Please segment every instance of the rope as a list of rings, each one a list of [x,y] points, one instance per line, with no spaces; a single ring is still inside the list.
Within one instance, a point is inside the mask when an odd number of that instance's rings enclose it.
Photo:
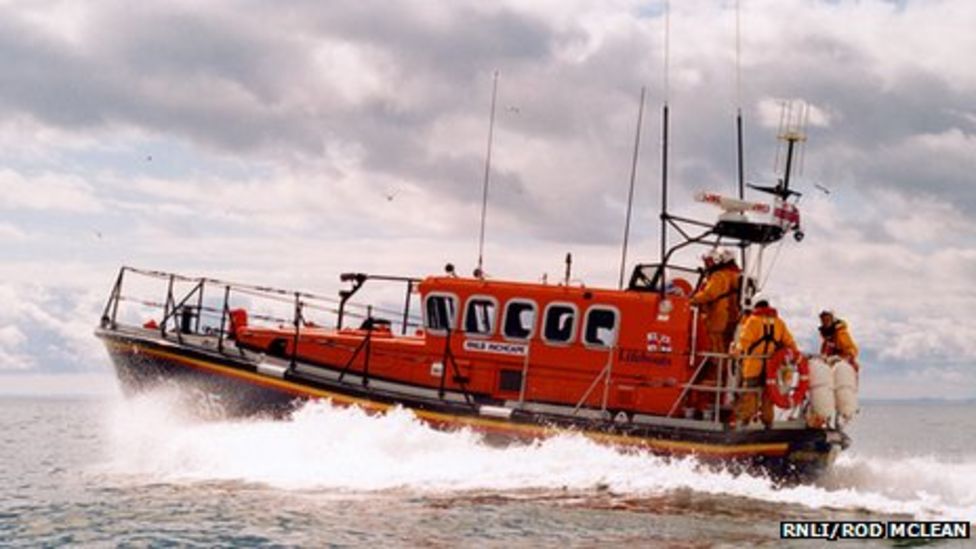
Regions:
[[[780,239],[775,248],[774,254],[766,273],[765,277],[759,285],[758,291],[760,291],[764,288],[770,277],[773,271],[785,241],[785,237]]]

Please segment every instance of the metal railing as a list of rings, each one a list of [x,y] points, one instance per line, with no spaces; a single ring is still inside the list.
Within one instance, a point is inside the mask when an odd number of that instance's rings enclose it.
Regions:
[[[410,298],[418,279],[359,274],[355,275],[358,284],[355,291],[367,280],[397,281],[408,283],[403,311],[350,302],[353,291],[342,291],[339,299],[302,291],[290,291],[272,287],[241,283],[206,277],[190,277],[174,273],[123,266],[119,271],[102,313],[101,326],[106,329],[118,329],[120,308],[123,303],[136,304],[146,308],[162,311],[157,327],[162,338],[173,336],[182,344],[186,335],[211,335],[217,337],[217,350],[222,353],[225,349],[225,339],[231,335],[231,320],[232,298],[239,297],[264,304],[267,309],[288,304],[289,313],[265,314],[251,307],[248,311],[248,319],[281,325],[289,325],[293,327],[291,362],[294,366],[300,334],[303,328],[315,326],[308,317],[309,311],[335,316],[336,327],[341,328],[343,319],[354,318],[362,319],[372,332],[375,313],[394,315],[400,319],[401,333],[406,334],[408,329],[421,327],[420,319],[410,314]],[[126,293],[133,283],[132,278],[166,283],[163,303]],[[219,304],[207,305],[204,295],[219,295]],[[213,321],[212,326],[203,324],[204,317]],[[179,291],[177,285],[185,286]],[[342,280],[349,280],[344,274]]]

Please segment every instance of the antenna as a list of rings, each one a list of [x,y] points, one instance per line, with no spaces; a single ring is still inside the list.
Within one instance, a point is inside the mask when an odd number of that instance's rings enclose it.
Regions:
[[[794,164],[794,157],[798,156],[806,139],[805,128],[808,110],[808,106],[803,101],[790,101],[784,104],[780,130],[776,138],[786,143],[785,164],[781,180],[782,192],[788,192],[791,177],[796,168]]]
[[[741,16],[740,1],[736,0],[735,8],[736,12],[735,23],[735,51],[736,61],[735,65],[736,77],[736,130],[737,152],[738,198],[742,202],[745,198],[745,182],[743,120],[742,113],[741,57]],[[746,270],[748,257],[745,246],[740,246],[740,262],[743,270]],[[740,301],[743,297],[740,291]]]
[[[662,299],[666,285],[667,229],[669,216],[667,212],[668,202],[668,159],[669,95],[670,91],[669,74],[670,11],[670,1],[666,0],[665,7],[664,58],[663,68],[664,72],[664,102],[662,110],[662,152],[661,185],[662,193],[660,218],[661,222],[660,247],[661,279],[660,284]]]
[[[735,44],[736,48],[736,105],[737,157],[738,179],[738,197],[740,200],[744,199],[745,186],[744,175],[744,164],[743,121],[742,114],[741,67],[741,61],[740,2],[736,0],[735,8],[736,14]]]
[[[486,209],[487,203],[493,139],[493,132],[496,106],[497,90],[499,71],[496,69],[493,74],[493,82],[490,113],[488,137],[483,184],[483,190],[481,214],[478,259],[475,274],[476,278],[483,278],[484,274],[483,267],[483,256],[486,216]]]
[[[804,135],[804,142],[805,140],[805,135],[808,124],[810,109],[809,104],[803,103],[803,117],[800,125],[801,131]],[[805,162],[805,147],[800,147],[798,152],[797,167],[797,174],[802,177],[803,174],[803,170]]]
[[[626,259],[628,246],[632,207],[637,168],[639,152],[639,148],[641,133],[643,112],[646,89],[643,85],[641,89],[638,115],[631,169],[629,187],[627,207],[620,268],[619,276],[618,289],[622,289],[624,281],[624,273],[626,266]]]
[[[784,132],[785,121],[787,116],[788,102],[784,100],[785,101],[780,101],[781,112],[780,113],[780,118],[777,129],[777,137]],[[774,173],[778,173],[780,168],[781,145],[778,141],[774,161],[774,165],[773,169]]]

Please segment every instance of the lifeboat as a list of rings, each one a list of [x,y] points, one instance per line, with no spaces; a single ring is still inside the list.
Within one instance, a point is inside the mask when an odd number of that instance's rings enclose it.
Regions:
[[[131,393],[171,383],[232,414],[285,414],[307,400],[321,399],[378,413],[402,406],[437,428],[469,428],[491,435],[492,440],[532,440],[568,432],[580,433],[602,443],[669,456],[688,457],[738,471],[757,471],[785,481],[803,481],[823,473],[851,440],[839,427],[856,412],[855,388],[846,369],[830,370],[787,352],[758,357],[770,362],[764,383],[753,387],[739,381],[740,362],[747,358],[709,349],[703,314],[689,296],[703,278],[699,268],[677,265],[672,255],[689,245],[738,246],[754,265],[761,267],[763,250],[792,233],[798,243],[803,238],[788,172],[777,187],[752,187],[775,196],[773,206],[706,192],[698,198],[723,210],[715,224],[661,213],[662,230],[685,223],[692,228],[677,229],[684,240],[662,251],[659,263],[635,265],[629,284],[618,289],[570,284],[570,258],[561,284],[487,279],[479,268],[471,278],[459,277],[449,265],[444,274],[420,278],[348,272],[339,278],[346,287],[336,297],[125,267],[119,271],[96,332],[111,356],[124,392]],[[773,419],[765,424],[734,417],[735,403],[748,392],[762,393],[779,407]],[[365,305],[354,300],[365,286],[406,286],[400,307]],[[737,298],[744,305],[757,289],[751,277],[739,285]],[[789,133],[788,159],[801,135]],[[155,284],[157,295],[141,295],[150,282]],[[158,316],[146,323],[147,310]]]
[[[529,440],[575,431],[604,443],[671,456],[688,456],[740,470],[757,470],[785,480],[808,480],[823,471],[849,441],[841,431],[824,426],[810,427],[804,419],[809,402],[790,403],[771,426],[737,425],[730,416],[735,393],[736,359],[705,352],[702,322],[686,291],[690,283],[678,278],[663,293],[647,285],[647,266],[637,266],[629,288],[622,290],[456,277],[451,275],[412,279],[356,273],[342,276],[356,288],[342,291],[339,301],[312,294],[122,267],[96,335],[104,341],[126,394],[170,383],[200,394],[202,402],[219,402],[229,414],[284,414],[311,398],[381,413],[397,405],[412,410],[419,418],[442,429],[470,428],[506,439]],[[122,323],[119,304],[154,304],[128,295],[123,288],[139,277],[168,282],[163,318],[150,323]],[[392,311],[353,308],[348,298],[370,281],[406,283],[406,307],[391,320]],[[262,313],[263,307],[234,307],[235,297],[256,303],[262,298],[292,310],[291,319]],[[708,362],[719,361],[718,377],[712,384],[696,384],[697,375]],[[314,312],[336,314],[336,325],[327,328],[308,320]],[[411,315],[410,302],[420,303],[420,318]],[[223,296],[219,307],[204,296]]]

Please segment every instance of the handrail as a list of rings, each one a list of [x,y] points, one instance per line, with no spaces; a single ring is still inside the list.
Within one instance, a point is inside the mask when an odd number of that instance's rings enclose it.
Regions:
[[[296,298],[301,302],[301,309],[360,319],[370,318],[376,312],[397,316],[401,326],[401,332],[405,335],[408,329],[422,326],[422,319],[410,314],[410,298],[420,280],[416,278],[379,275],[363,275],[370,279],[408,282],[408,287],[403,310],[350,302],[304,291],[289,291],[269,286],[239,283],[211,277],[193,277],[171,272],[122,266],[118,273],[102,312],[101,325],[105,328],[117,329],[119,305],[122,301],[133,302],[150,307],[161,308],[163,312],[159,330],[162,337],[166,337],[172,327],[167,324],[189,306],[191,298],[197,297],[191,309],[196,313],[192,323],[192,331],[200,333],[204,317],[208,313],[225,317],[229,312],[229,295],[221,308],[205,305],[206,285],[223,286],[226,294],[228,288],[236,295],[244,295],[281,303],[294,303]],[[134,275],[141,277],[166,281],[165,300],[161,302],[123,294],[123,284]],[[250,318],[293,325],[295,321],[294,313],[287,318],[251,313]],[[175,295],[177,283],[192,283],[193,287],[181,295]],[[226,332],[226,318],[223,318],[224,329],[217,331],[223,336]],[[182,342],[181,329],[177,329],[177,339]]]
[[[410,298],[414,288],[422,280],[418,278],[386,275],[373,275],[365,273],[342,273],[339,281],[351,283],[351,288],[344,290],[340,290],[339,306],[337,320],[337,329],[343,328],[346,306],[356,306],[348,302],[364,285],[369,280],[374,280],[390,282],[402,282],[406,283],[405,301],[401,334],[405,335],[407,326],[406,320],[409,318]],[[376,308],[379,311],[389,313],[393,311]]]

